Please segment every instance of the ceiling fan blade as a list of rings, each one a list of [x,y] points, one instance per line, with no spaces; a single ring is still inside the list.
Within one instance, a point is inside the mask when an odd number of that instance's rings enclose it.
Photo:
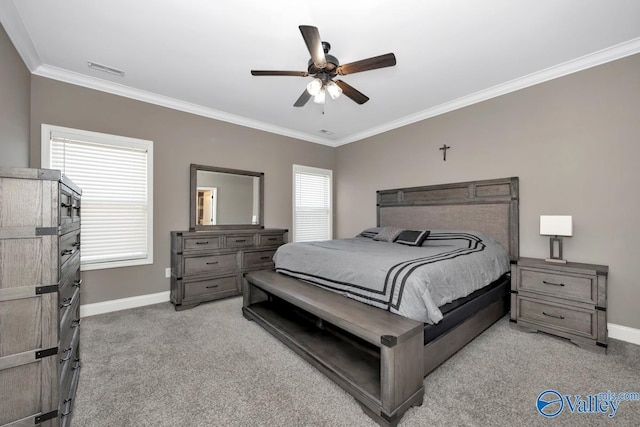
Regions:
[[[261,70],[251,70],[251,75],[256,76],[292,76],[307,77],[309,74],[305,71],[293,71]]]
[[[382,55],[346,64],[342,65],[337,68],[337,73],[340,75],[344,75],[392,66],[396,65],[396,59],[394,53],[389,53]]]
[[[358,104],[362,104],[366,103],[369,99],[368,97],[357,90],[345,82],[340,80],[336,80],[335,82],[342,90],[343,94],[351,99]]]
[[[325,68],[327,64],[320,36],[317,27],[301,25],[299,28],[315,66],[320,69]]]
[[[311,97],[311,96],[307,90],[305,89],[301,95],[295,103],[294,102],[294,107],[301,107],[305,105]]]

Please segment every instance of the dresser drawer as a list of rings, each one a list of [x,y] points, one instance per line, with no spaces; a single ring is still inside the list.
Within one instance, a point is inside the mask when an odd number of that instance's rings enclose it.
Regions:
[[[259,234],[259,245],[261,246],[278,245],[282,245],[284,242],[284,236],[283,234],[271,235],[265,235],[261,234],[260,236]]]
[[[230,254],[226,254],[203,256],[184,257],[184,275],[199,274],[197,273],[216,272],[237,269],[237,253],[232,253]]]
[[[568,273],[555,273],[550,271],[521,268],[519,290],[535,292],[562,298],[566,298],[572,300],[597,304],[597,288],[596,277],[580,275],[572,275]]]
[[[59,188],[59,221],[60,225],[71,223],[73,220],[74,192],[66,186],[61,184]]]
[[[72,339],[69,346],[64,349],[59,349],[59,360],[60,368],[59,381],[61,386],[66,380],[68,375],[72,375],[71,372],[71,368],[73,365],[75,360],[79,358],[79,351],[80,329],[79,327],[75,327]]]
[[[243,265],[244,268],[248,268],[260,266],[267,266],[271,264],[276,250],[265,250],[261,251],[244,252]]]
[[[80,247],[80,229],[69,232],[61,236],[59,240],[60,262],[61,266],[75,254],[79,251]]]
[[[211,294],[234,294],[238,292],[238,282],[237,275],[215,278],[197,281],[184,282],[184,296],[185,300],[201,297],[201,296]]]
[[[596,338],[596,310],[591,310],[557,304],[541,300],[520,297],[518,300],[518,320],[527,321],[539,325],[546,326],[550,328],[590,338]]]
[[[75,291],[77,289],[81,286],[80,265],[80,255],[78,251],[76,254],[72,256],[61,271],[60,275],[59,302],[62,303],[62,301],[71,297]]]
[[[79,358],[74,358],[68,374],[65,376],[64,381],[60,385],[59,403],[60,402],[58,414],[60,418],[60,426],[65,427],[70,425],[70,417],[73,409],[73,405],[78,383],[81,365]]]
[[[244,234],[240,235],[224,235],[224,246],[227,248],[241,248],[252,247],[255,243],[253,234]]]
[[[183,250],[199,250],[218,249],[221,247],[220,242],[220,238],[217,236],[210,236],[212,237],[184,238],[183,243]]]
[[[78,328],[80,323],[79,306],[79,289],[74,296],[72,305],[65,314],[60,323],[60,331],[59,350],[58,354],[60,359],[64,359],[69,351],[71,351],[73,337],[75,332]]]
[[[80,290],[78,287],[72,287],[73,291],[70,296],[60,297],[59,304],[59,317],[61,325],[66,321],[66,317],[72,316],[75,311],[79,310]]]
[[[80,221],[81,203],[80,195],[61,183],[59,191],[59,224],[64,228],[74,223],[78,223]]]

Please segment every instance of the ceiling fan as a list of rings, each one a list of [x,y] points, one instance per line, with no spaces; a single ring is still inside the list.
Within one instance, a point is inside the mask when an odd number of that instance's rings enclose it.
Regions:
[[[313,26],[299,25],[302,36],[311,55],[307,71],[284,71],[262,70],[251,70],[252,76],[296,76],[301,77],[314,76],[313,80],[308,84],[306,89],[294,104],[295,107],[303,107],[312,96],[315,103],[324,104],[327,92],[332,99],[336,99],[342,93],[358,104],[364,104],[369,98],[342,80],[333,80],[336,76],[340,76],[397,65],[394,53],[390,53],[346,64],[340,65],[338,59],[328,53],[331,47],[329,43],[321,40],[318,29]]]

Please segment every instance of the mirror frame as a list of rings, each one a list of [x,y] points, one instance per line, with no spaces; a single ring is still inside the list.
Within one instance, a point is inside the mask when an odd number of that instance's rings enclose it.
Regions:
[[[190,218],[189,222],[190,226],[190,231],[217,230],[244,229],[260,229],[264,228],[264,173],[249,171],[224,168],[194,164],[190,164]],[[214,225],[200,225],[196,224],[196,205],[197,171],[206,171],[223,173],[255,177],[259,177],[259,224],[236,224]]]

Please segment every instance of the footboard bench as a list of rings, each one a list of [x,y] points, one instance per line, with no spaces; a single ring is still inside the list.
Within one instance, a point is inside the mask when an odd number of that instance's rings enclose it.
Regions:
[[[244,276],[243,291],[243,313],[245,318],[256,322],[339,385],[356,399],[366,413],[381,425],[395,426],[406,410],[413,406],[422,404],[424,392],[423,381],[423,324],[419,322],[358,302],[272,271],[265,270],[248,273]]]

